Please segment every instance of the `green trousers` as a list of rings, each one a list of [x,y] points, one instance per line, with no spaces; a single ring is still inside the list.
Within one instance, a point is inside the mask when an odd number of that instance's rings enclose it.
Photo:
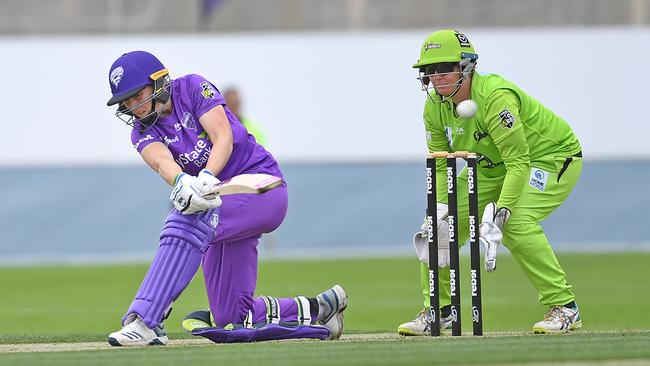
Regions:
[[[565,201],[578,181],[582,170],[582,158],[550,157],[545,162],[532,162],[531,176],[510,216],[503,230],[503,243],[538,292],[538,299],[541,304],[547,306],[567,304],[575,299],[572,288],[567,281],[565,272],[561,267],[545,235],[540,223]],[[468,205],[467,174],[464,169],[458,177],[458,242],[464,245],[468,238]],[[479,215],[482,216],[485,205],[498,200],[504,176],[493,178],[482,175],[478,169]],[[440,307],[450,304],[449,268],[440,268],[439,277]],[[421,263],[421,281],[425,307],[429,307],[428,278],[428,269],[426,264]],[[555,166],[552,172],[547,168],[541,172],[535,166]],[[487,275],[498,276],[498,270]]]

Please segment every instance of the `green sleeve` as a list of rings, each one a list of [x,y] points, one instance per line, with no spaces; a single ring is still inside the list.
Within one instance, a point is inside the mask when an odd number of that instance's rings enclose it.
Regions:
[[[438,110],[433,106],[433,103],[428,101],[425,105],[424,120],[428,152],[450,151],[449,144],[441,121],[439,115],[434,111]],[[436,182],[437,202],[447,203],[446,167],[446,159],[437,159],[436,164]]]
[[[500,196],[497,202],[497,207],[506,207],[512,211],[527,181],[531,165],[529,151],[524,129],[519,115],[520,107],[520,101],[513,91],[506,89],[498,89],[486,98],[485,124],[501,156],[506,169],[506,174]]]

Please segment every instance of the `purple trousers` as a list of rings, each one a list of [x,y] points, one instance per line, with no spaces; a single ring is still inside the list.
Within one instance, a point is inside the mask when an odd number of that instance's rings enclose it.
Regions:
[[[222,197],[223,203],[220,209],[220,217],[216,232],[216,238],[208,247],[203,259],[203,271],[210,308],[216,324],[223,327],[231,323],[241,324],[249,311],[253,311],[253,322],[262,321],[267,313],[262,299],[255,300],[253,296],[256,288],[258,260],[257,246],[262,234],[271,232],[280,226],[286,214],[288,201],[287,187],[283,185],[262,195],[234,195]],[[287,309],[289,302],[281,309]]]
[[[123,320],[130,314],[138,314],[151,329],[163,321],[164,313],[192,280],[202,262],[207,294],[211,311],[217,326],[224,327],[230,324],[243,324],[245,320],[254,324],[272,321],[271,313],[279,316],[281,322],[301,322],[305,317],[299,308],[305,309],[293,297],[274,300],[253,297],[256,288],[258,260],[257,245],[262,234],[272,232],[282,223],[287,211],[288,197],[286,186],[282,185],[268,192],[258,195],[248,194],[223,196],[223,205],[217,209],[194,215],[183,215],[174,209],[167,217],[160,238],[160,246],[144,280]],[[310,323],[315,322],[318,310],[310,308]]]

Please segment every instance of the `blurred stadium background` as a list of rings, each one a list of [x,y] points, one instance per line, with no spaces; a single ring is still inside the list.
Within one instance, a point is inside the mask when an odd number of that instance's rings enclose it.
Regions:
[[[412,255],[410,238],[424,214],[423,158],[425,151],[421,119],[424,98],[411,65],[417,60],[420,43],[428,33],[440,28],[456,28],[469,35],[479,54],[479,70],[503,74],[570,122],[584,145],[585,173],[571,197],[545,225],[553,246],[560,251],[617,251],[650,249],[646,229],[650,224],[649,207],[650,156],[646,85],[650,84],[644,61],[650,56],[650,1],[646,0],[435,0],[205,0],[183,1],[161,0],[4,0],[0,2],[0,65],[3,83],[0,93],[4,112],[0,148],[0,265],[110,261],[147,261],[155,250],[160,226],[167,211],[169,188],[142,163],[130,144],[129,131],[104,104],[109,96],[108,67],[121,53],[140,48],[156,54],[176,77],[190,72],[204,75],[220,88],[239,86],[245,100],[244,112],[264,128],[271,150],[283,166],[290,189],[290,212],[283,226],[262,244],[263,257]]]

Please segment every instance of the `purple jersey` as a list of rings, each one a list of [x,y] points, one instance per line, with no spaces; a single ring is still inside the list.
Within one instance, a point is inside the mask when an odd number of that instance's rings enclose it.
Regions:
[[[255,140],[226,105],[225,100],[216,88],[203,77],[195,74],[191,74],[173,80],[171,90],[173,111],[170,116],[160,117],[154,126],[143,132],[138,131],[140,126],[136,123],[131,135],[132,142],[137,151],[141,152],[148,144],[159,141],[165,144],[171,152],[176,162],[184,172],[196,176],[201,169],[205,168],[213,145],[206,133],[199,122],[201,116],[218,105],[223,105],[232,130],[233,140],[233,148],[230,158],[222,170],[217,176],[221,181],[243,173],[264,173],[282,177],[279,167],[273,156],[260,145]]]

